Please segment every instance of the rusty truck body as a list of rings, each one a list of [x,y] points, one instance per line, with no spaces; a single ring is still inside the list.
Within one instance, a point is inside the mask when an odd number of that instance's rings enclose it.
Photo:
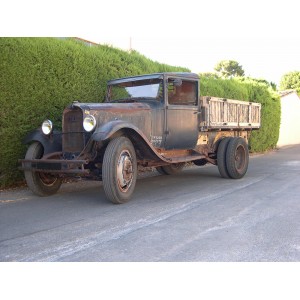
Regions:
[[[123,203],[131,199],[136,183],[138,166],[155,167],[160,174],[169,175],[179,172],[188,161],[200,166],[210,163],[217,166],[222,177],[236,179],[243,177],[247,171],[249,159],[248,141],[251,131],[260,128],[261,105],[257,103],[212,97],[200,97],[200,81],[198,75],[191,73],[172,73],[168,72],[115,79],[108,82],[105,103],[82,103],[75,101],[64,110],[62,118],[62,131],[57,131],[50,120],[44,121],[41,127],[29,134],[25,139],[25,143],[29,144],[25,159],[20,160],[28,186],[37,195],[44,196],[56,193],[65,177],[78,177],[95,180],[102,180],[106,196],[114,203]]]

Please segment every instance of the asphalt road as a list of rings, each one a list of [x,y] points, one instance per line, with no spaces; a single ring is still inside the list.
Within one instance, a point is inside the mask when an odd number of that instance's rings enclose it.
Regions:
[[[246,176],[239,180],[222,179],[216,167],[210,166],[187,168],[177,176],[162,176],[155,172],[138,180],[133,199],[128,204],[114,205],[106,200],[101,183],[97,182],[81,182],[64,184],[59,192],[54,196],[43,198],[35,196],[26,188],[9,191],[2,191],[0,197],[0,261],[202,261],[300,261],[300,144],[261,155],[252,156]]]

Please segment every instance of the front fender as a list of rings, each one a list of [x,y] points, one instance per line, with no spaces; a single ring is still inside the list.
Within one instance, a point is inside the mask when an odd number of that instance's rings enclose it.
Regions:
[[[130,123],[124,121],[118,120],[114,121],[112,121],[107,123],[96,129],[91,138],[93,140],[97,142],[104,141],[109,139],[118,131],[122,129],[131,129],[133,130],[140,135],[143,139],[149,143],[148,139],[144,134],[144,133],[137,128],[137,127]]]
[[[150,142],[148,138],[144,134],[144,133],[132,124],[124,121],[117,120],[115,121],[111,121],[100,127],[95,131],[91,138],[93,141],[106,143],[108,141],[114,136],[114,134],[123,129],[126,132],[131,132],[129,137],[133,143],[136,148],[140,150],[140,159],[148,158],[154,161],[170,163],[170,161],[162,156],[157,151]]]
[[[44,155],[47,154],[55,152],[61,152],[62,150],[62,143],[61,132],[57,131],[55,131],[47,137],[41,130],[42,129],[36,129],[28,134],[23,140],[24,145],[25,144],[29,144],[33,142],[39,142],[43,145],[44,151]]]

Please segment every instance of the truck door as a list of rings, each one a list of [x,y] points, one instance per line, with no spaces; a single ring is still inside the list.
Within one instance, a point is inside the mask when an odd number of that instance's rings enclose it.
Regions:
[[[193,149],[196,145],[198,137],[198,81],[187,80],[175,78],[168,78],[166,91],[165,95],[166,99],[166,105],[165,140],[165,149]]]

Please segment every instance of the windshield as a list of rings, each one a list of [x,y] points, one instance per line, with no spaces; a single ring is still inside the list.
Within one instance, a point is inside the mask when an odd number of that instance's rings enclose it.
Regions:
[[[162,99],[163,95],[163,89],[162,80],[158,79],[151,79],[145,80],[134,81],[116,84],[108,86],[107,102],[121,102],[141,100],[145,99],[149,100],[158,100]]]

